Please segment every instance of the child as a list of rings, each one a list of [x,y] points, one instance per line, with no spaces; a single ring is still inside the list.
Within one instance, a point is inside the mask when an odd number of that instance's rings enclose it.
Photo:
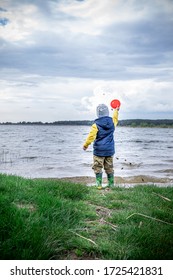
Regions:
[[[107,175],[108,183],[108,187],[114,187],[114,177],[113,160],[113,156],[115,152],[114,141],[113,133],[118,122],[118,112],[119,108],[116,108],[113,113],[113,118],[109,117],[109,111],[108,107],[104,104],[100,104],[97,108],[97,118],[92,126],[89,134],[83,146],[83,149],[86,150],[90,144],[94,141],[93,148],[93,164],[92,169],[94,170],[96,177],[96,185],[98,189],[102,189],[102,169],[103,167]]]

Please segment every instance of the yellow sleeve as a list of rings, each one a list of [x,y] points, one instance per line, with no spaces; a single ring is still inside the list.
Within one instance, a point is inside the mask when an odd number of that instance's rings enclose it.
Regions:
[[[114,125],[115,127],[118,123],[118,112],[119,114],[118,110],[115,109],[113,113],[113,118],[112,116]]]
[[[87,147],[95,140],[97,135],[98,129],[96,125],[97,124],[93,124],[91,127],[91,129],[86,140],[84,144],[85,147]]]

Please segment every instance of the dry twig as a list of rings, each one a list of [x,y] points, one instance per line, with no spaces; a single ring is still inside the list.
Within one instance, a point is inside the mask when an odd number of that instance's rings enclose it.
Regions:
[[[143,216],[143,217],[147,218],[160,222],[170,225],[172,225],[173,227],[173,223],[171,223],[155,218],[154,218],[150,216],[145,215],[140,213],[134,213],[132,214],[125,219],[128,219],[135,215]]]
[[[113,224],[104,220],[105,219],[101,219],[102,222],[106,224],[110,225],[113,230],[117,230],[117,227],[119,226],[116,226]]]
[[[170,202],[172,201],[168,198],[154,192],[152,193],[158,196],[167,201],[171,201]]]
[[[97,246],[97,245],[94,241],[83,236],[75,232],[71,231],[71,232],[80,237],[92,243]]]

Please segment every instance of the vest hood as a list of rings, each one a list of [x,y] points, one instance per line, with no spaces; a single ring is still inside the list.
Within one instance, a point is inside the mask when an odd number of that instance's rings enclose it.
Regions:
[[[114,126],[114,125],[111,117],[107,116],[105,117],[101,117],[95,120],[96,124],[103,128],[104,130],[108,130],[115,127]]]

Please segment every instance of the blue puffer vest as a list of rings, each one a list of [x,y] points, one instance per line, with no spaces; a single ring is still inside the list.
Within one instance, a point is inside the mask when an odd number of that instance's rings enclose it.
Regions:
[[[113,134],[115,129],[114,124],[112,118],[108,116],[104,116],[95,120],[98,130],[96,139],[95,139],[93,147],[94,148],[93,153],[94,155],[99,156],[104,156],[102,157],[109,156],[113,156],[115,152],[114,141],[114,139]]]

